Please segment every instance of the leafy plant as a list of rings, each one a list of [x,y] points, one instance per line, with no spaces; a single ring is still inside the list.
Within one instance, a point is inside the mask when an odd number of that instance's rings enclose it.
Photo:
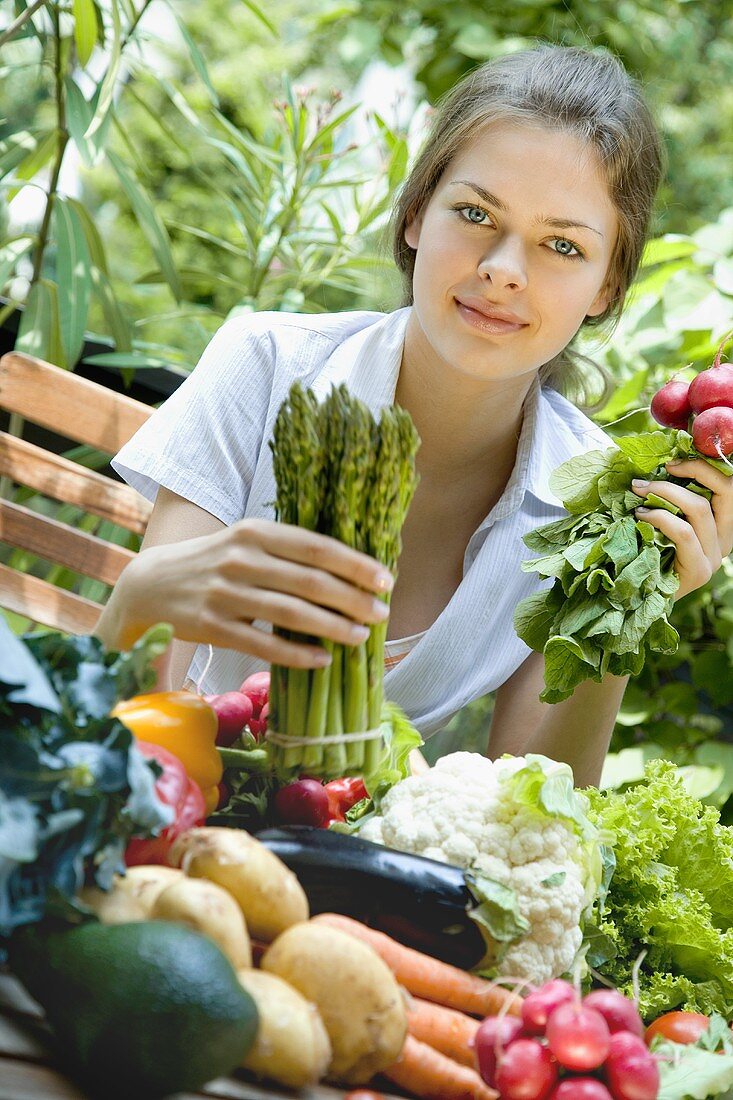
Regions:
[[[15,927],[40,920],[46,913],[73,915],[74,897],[87,880],[108,889],[114,873],[122,869],[124,849],[131,835],[148,835],[170,824],[171,810],[160,802],[154,788],[158,765],[149,764],[135,748],[131,732],[108,714],[117,701],[149,688],[155,676],[149,663],[169,646],[172,631],[165,624],[153,628],[127,653],[106,652],[98,639],[84,636],[72,639],[50,632],[17,639],[0,619],[0,643],[4,657],[0,673],[0,717],[3,733],[0,743],[0,936],[9,935]]]

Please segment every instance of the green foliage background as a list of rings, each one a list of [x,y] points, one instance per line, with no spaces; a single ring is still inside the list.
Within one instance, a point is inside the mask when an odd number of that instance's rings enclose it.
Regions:
[[[434,104],[455,80],[485,59],[544,40],[613,50],[643,83],[664,135],[670,166],[657,206],[655,234],[631,303],[617,331],[583,346],[612,372],[618,388],[597,418],[611,433],[642,430],[651,425],[646,410],[653,391],[676,370],[689,377],[709,363],[716,343],[733,325],[733,5],[713,0],[521,0],[508,6],[495,0],[469,0],[458,6],[434,0],[275,0],[266,7],[220,0],[77,0],[71,7],[52,0],[0,49],[0,88],[5,106],[0,127],[0,287],[10,299],[0,318],[25,304],[20,346],[72,368],[85,330],[114,337],[116,352],[105,361],[130,376],[162,361],[184,373],[192,367],[211,334],[232,310],[281,309],[310,312],[360,308],[390,309],[399,303],[399,283],[390,265],[385,230],[389,204],[422,137],[420,111],[406,127],[395,117],[371,117],[369,140],[352,149],[351,92],[373,59],[410,67],[424,104]],[[707,762],[712,748],[723,771],[711,797],[731,808],[733,735],[733,571],[729,561],[708,586],[678,603],[674,621],[684,640],[677,655],[653,660],[628,690],[613,742],[618,751],[642,743],[688,764]],[[492,701],[484,698],[464,710],[427,748],[430,757],[457,746],[484,749]],[[8,228],[6,200],[26,180],[50,194],[48,223]],[[82,201],[76,206],[53,171],[67,153],[67,146],[85,151]],[[20,554],[13,562],[99,600],[103,594],[83,579]],[[118,45],[123,59],[112,73],[113,100],[101,105],[92,96],[91,72],[99,90]],[[82,257],[77,296],[89,309],[74,309],[66,274],[72,245]],[[6,24],[26,11],[25,0],[4,4]],[[88,125],[96,110],[101,115],[91,151]],[[70,518],[95,531],[89,516]]]

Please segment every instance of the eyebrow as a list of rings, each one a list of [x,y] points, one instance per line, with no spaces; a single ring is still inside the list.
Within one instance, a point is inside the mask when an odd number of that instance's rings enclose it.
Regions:
[[[489,204],[504,213],[508,213],[508,207],[497,197],[478,184],[467,180],[453,180],[448,186],[465,186],[471,189],[479,195]],[[592,226],[569,219],[552,217],[551,216],[536,219],[542,224],[558,228],[577,228],[588,229],[603,238],[604,234]]]

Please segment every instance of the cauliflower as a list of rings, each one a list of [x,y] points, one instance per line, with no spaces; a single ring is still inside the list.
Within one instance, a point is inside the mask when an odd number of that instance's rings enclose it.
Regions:
[[[481,903],[475,916],[491,933],[494,954],[486,957],[493,973],[527,979],[539,985],[570,970],[583,940],[582,919],[597,895],[602,877],[602,855],[599,835],[586,816],[587,798],[574,790],[571,768],[539,755],[490,760],[476,753],[458,752],[440,759],[431,770],[398,783],[385,794],[378,812],[365,819],[358,835],[367,840],[465,868],[468,884]]]

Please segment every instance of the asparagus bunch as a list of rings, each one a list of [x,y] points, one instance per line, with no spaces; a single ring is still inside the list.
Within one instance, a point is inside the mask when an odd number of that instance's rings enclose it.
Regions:
[[[380,421],[342,385],[334,388],[321,405],[312,393],[295,382],[277,416],[271,445],[277,490],[276,513],[278,520],[324,533],[370,555],[395,572],[401,548],[401,529],[417,483],[414,458],[420,441],[409,414],[395,405],[382,410]],[[378,769],[383,751],[382,738],[338,744],[322,744],[322,738],[379,729],[382,719],[384,646],[388,623],[372,625],[367,641],[354,647],[314,638],[332,654],[332,665],[311,671],[275,666],[271,667],[270,725],[277,733],[308,739],[306,746],[271,747],[278,770],[286,775],[294,771],[328,779],[347,774],[370,774]],[[277,632],[294,639],[304,637],[277,628]]]

